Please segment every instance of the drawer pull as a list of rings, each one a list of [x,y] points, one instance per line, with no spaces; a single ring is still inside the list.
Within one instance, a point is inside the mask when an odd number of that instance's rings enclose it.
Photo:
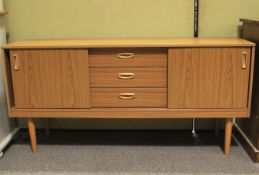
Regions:
[[[246,69],[247,65],[247,52],[245,51],[243,52],[242,61],[242,69]]]
[[[119,98],[121,99],[128,100],[136,98],[135,97],[135,93],[120,93],[120,94]]]
[[[19,70],[19,62],[18,55],[17,54],[13,54],[14,62],[14,70],[17,71]]]
[[[135,74],[133,73],[119,73],[118,76],[119,79],[133,79],[135,76]]]
[[[134,58],[135,54],[133,53],[121,53],[117,54],[117,57],[121,59],[129,59]]]

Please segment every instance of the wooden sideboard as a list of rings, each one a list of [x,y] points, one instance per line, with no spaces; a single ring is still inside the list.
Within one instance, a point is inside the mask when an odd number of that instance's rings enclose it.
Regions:
[[[97,39],[90,40],[36,40],[16,42],[2,47],[2,52],[8,109],[10,117],[21,118],[27,118],[33,153],[37,150],[35,125],[34,118],[194,118],[226,118],[225,141],[225,154],[229,154],[233,121],[235,117],[249,117],[250,113],[253,77],[255,44],[241,39],[111,39],[107,40]]]

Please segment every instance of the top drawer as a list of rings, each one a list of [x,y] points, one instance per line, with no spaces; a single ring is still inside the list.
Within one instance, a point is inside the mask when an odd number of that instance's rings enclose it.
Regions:
[[[90,49],[89,52],[89,66],[92,67],[167,67],[167,49],[163,48],[120,48],[116,49]]]

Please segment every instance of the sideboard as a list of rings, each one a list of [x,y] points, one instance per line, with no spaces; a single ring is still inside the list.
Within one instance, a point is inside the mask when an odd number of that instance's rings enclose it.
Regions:
[[[27,118],[32,148],[33,153],[37,150],[36,134],[34,120],[36,118],[194,118],[225,118],[225,154],[229,154],[230,150],[233,118],[248,118],[250,114],[254,64],[255,44],[241,39],[192,39],[111,39],[65,40],[34,40],[15,42],[2,47],[3,68],[6,88],[6,94],[9,116],[16,118]]]

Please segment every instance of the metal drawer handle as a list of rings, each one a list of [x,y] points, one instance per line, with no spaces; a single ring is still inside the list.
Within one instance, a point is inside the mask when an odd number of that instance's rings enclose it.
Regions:
[[[242,69],[246,69],[247,67],[247,54],[249,54],[245,51],[244,50],[242,57]]]
[[[136,98],[135,97],[135,93],[120,93],[120,94],[119,98],[121,99],[128,100]]]
[[[134,57],[136,55],[133,53],[120,53],[116,55],[118,56],[117,57],[121,59],[130,59]]]
[[[135,74],[133,73],[119,73],[118,76],[119,79],[133,79],[135,76]]]

